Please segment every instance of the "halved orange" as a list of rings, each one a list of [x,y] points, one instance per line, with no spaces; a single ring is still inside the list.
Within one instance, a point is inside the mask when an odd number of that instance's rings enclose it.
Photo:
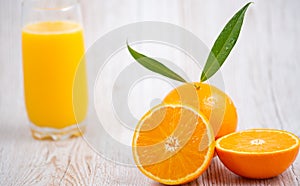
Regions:
[[[216,151],[220,159],[227,168],[236,174],[244,177],[260,179],[269,178],[279,175],[287,169],[293,162],[295,160],[299,150],[299,138],[293,134],[286,131],[273,129],[252,129],[233,133],[219,138],[216,142]]]
[[[208,167],[213,156],[215,144],[213,131],[204,115],[187,106],[179,105],[166,105],[162,104],[153,108],[145,114],[139,122],[134,133],[132,145],[133,154],[136,165],[146,176],[161,183],[172,185],[185,183],[193,180],[200,176]]]

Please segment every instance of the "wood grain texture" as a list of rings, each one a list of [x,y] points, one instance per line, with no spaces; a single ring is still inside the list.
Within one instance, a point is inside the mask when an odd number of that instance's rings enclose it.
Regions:
[[[21,23],[21,0],[11,0],[0,2],[0,105],[0,185],[160,185],[141,174],[137,168],[125,166],[112,162],[90,148],[86,141],[82,137],[58,142],[33,140],[30,134],[24,104],[21,53],[21,39],[20,35]],[[300,14],[300,1],[294,0],[285,1],[275,0],[268,0],[264,1],[255,1],[247,13],[239,40],[220,72],[224,80],[225,90],[235,102],[239,115],[239,130],[248,128],[263,127],[276,128],[288,130],[300,136],[299,116],[300,106],[300,90],[299,86],[300,72],[300,53],[298,47],[300,40],[300,26],[299,22]],[[246,1],[198,1],[194,0],[180,1],[161,0],[157,1],[135,0],[120,1],[114,0],[109,1],[95,0],[85,1],[81,0],[87,48],[91,46],[97,39],[110,31],[123,25],[140,21],[161,21],[175,24],[189,30],[201,39],[210,48],[218,34],[227,21]],[[186,185],[288,185],[292,186],[300,185],[300,157],[298,157],[294,164],[280,176],[271,179],[261,180],[251,180],[238,177],[226,169],[216,157],[207,171],[196,180]],[[116,154],[121,158],[123,154]],[[188,66],[184,69],[189,70]]]

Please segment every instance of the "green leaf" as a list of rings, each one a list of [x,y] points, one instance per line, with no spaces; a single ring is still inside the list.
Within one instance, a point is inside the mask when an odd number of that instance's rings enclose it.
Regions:
[[[204,82],[216,73],[225,61],[235,44],[239,36],[242,25],[244,18],[245,13],[248,7],[251,3],[252,2],[249,2],[234,15],[231,19],[225,26],[220,34],[216,40],[211,50],[203,70],[201,76],[201,82]]]
[[[161,63],[156,60],[139,53],[131,48],[127,42],[127,47],[130,53],[135,60],[140,64],[146,68],[152,71],[167,77],[178,81],[185,82],[187,81],[177,74]]]

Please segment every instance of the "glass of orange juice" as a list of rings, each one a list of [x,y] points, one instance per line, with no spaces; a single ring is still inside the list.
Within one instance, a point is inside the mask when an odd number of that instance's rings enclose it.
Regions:
[[[83,30],[81,22],[81,17],[80,6],[77,1],[69,0],[24,0],[22,6],[22,50],[24,82],[25,103],[33,137],[40,139],[49,139],[58,140],[81,135],[85,129],[84,120],[86,116],[88,100],[87,92],[86,71],[84,56],[84,45]]]

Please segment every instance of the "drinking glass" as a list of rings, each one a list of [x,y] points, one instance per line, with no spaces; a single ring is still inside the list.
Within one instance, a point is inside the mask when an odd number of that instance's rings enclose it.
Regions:
[[[25,103],[28,116],[33,137],[40,139],[49,139],[58,140],[81,135],[85,128],[84,120],[86,116],[88,102],[86,76],[86,70],[84,58],[84,42],[80,6],[78,2],[73,0],[24,0],[22,4],[22,55],[23,63],[24,83]],[[80,80],[75,81],[75,77]]]

